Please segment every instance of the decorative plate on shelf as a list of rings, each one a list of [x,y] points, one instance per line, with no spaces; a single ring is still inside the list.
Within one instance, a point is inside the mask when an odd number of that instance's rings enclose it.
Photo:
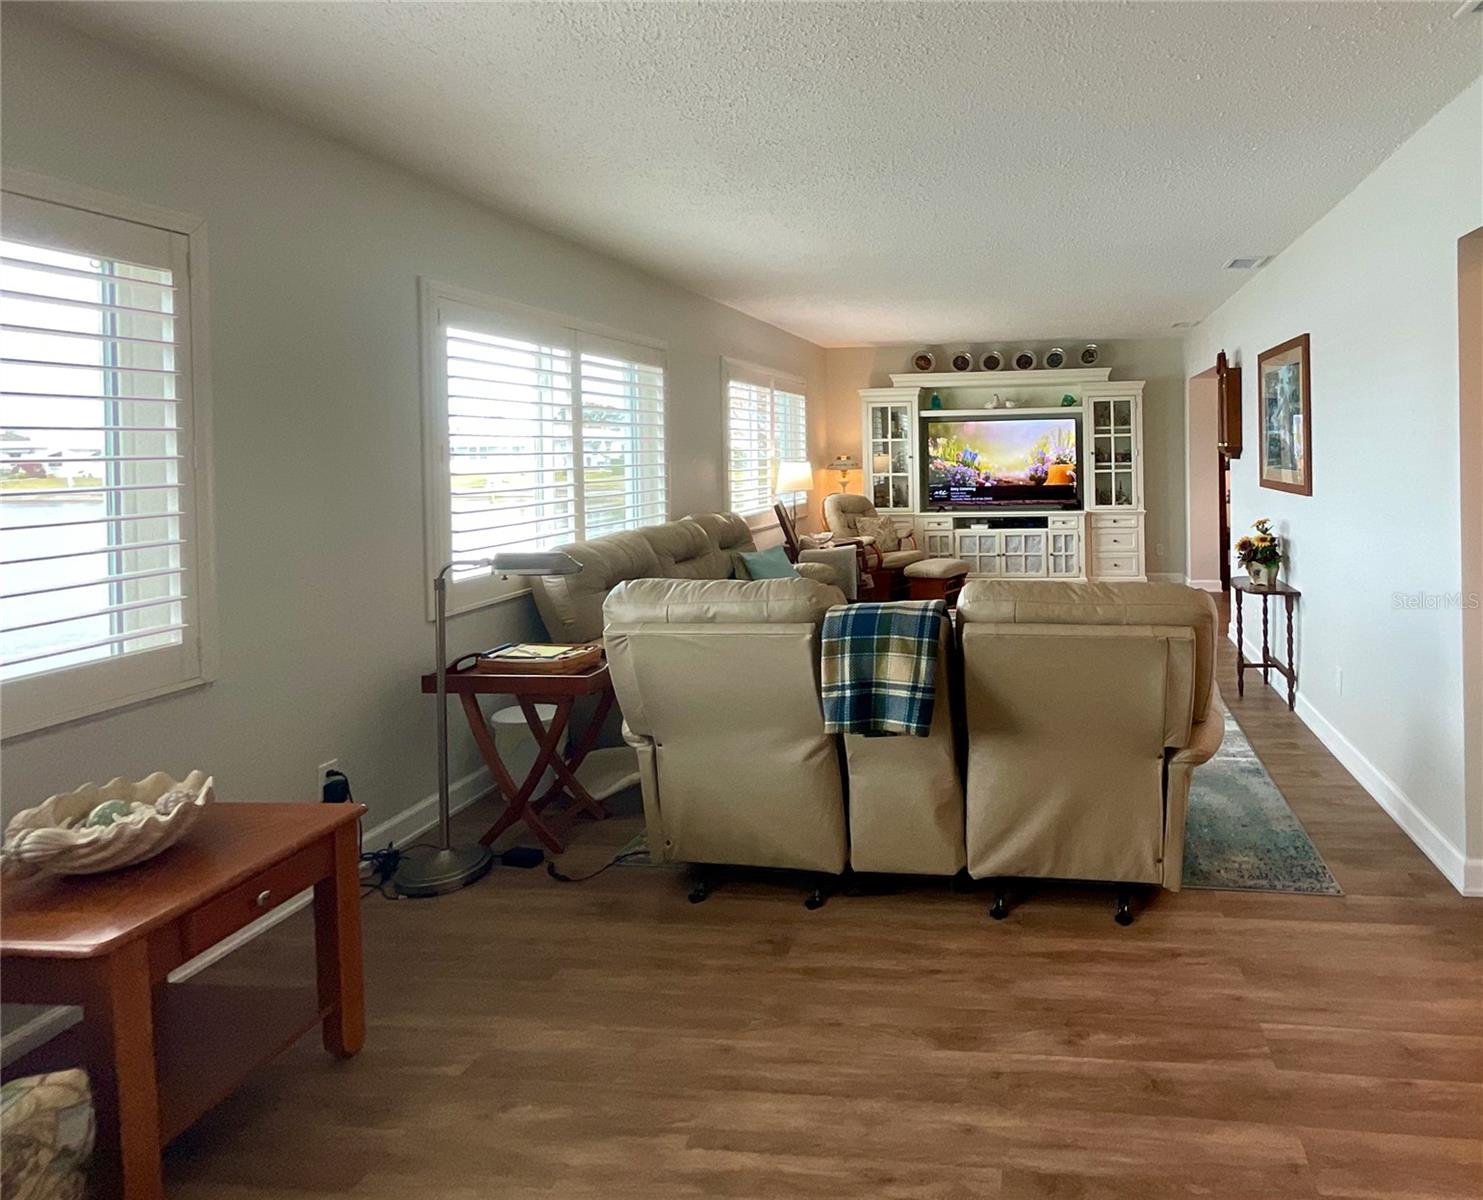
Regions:
[[[927,351],[922,351],[913,356],[912,363],[914,369],[920,372],[931,372],[935,365],[935,358],[933,354]]]

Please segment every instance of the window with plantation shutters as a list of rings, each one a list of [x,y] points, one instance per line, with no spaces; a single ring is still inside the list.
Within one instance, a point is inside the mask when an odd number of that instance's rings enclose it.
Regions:
[[[201,615],[191,340],[190,238],[186,233],[7,191],[0,223],[0,684],[5,694],[5,733],[20,732],[169,690],[202,679]]]
[[[423,281],[424,336],[429,347],[424,416],[427,447],[429,577],[449,561],[478,560],[502,551],[534,551],[667,520],[667,468],[665,452],[665,369],[662,351],[590,332],[545,314],[482,300],[444,285]],[[468,567],[454,570],[450,609],[466,609],[526,586],[521,580],[499,580],[486,568]]]
[[[728,504],[731,510],[748,516],[770,510],[775,499],[791,505],[806,500],[806,492],[778,493],[775,489],[778,465],[784,461],[807,460],[806,403],[802,384],[755,369],[728,364],[727,429]]]

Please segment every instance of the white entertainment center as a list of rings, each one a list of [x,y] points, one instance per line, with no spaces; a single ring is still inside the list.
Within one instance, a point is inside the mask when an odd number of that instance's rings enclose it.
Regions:
[[[892,374],[892,387],[861,389],[864,489],[879,511],[913,527],[919,547],[929,555],[966,559],[973,576],[1015,579],[1140,580],[1145,578],[1145,513],[1143,499],[1142,381],[1110,381],[1110,367],[1051,370]],[[1080,498],[1074,509],[1025,505],[1010,510],[966,511],[933,505],[923,491],[922,423],[931,416],[984,418],[1079,418]]]

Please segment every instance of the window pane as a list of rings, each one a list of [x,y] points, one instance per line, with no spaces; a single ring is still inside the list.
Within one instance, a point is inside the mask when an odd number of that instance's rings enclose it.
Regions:
[[[9,294],[0,299],[0,567],[4,574],[0,605],[0,678],[11,679],[183,641],[186,588],[182,527],[184,439],[179,421],[183,396],[172,271],[8,240],[0,243],[0,285]]]

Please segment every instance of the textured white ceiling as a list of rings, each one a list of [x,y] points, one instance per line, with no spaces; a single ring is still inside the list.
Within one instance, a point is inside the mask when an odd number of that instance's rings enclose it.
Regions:
[[[61,18],[237,92],[527,220],[618,256],[826,346],[998,337],[1158,335],[1209,312],[1247,277],[1221,269],[1231,256],[1278,253],[1483,70],[1483,18],[1451,19],[1456,0],[1433,3],[1036,3],[94,3],[56,5]]]

